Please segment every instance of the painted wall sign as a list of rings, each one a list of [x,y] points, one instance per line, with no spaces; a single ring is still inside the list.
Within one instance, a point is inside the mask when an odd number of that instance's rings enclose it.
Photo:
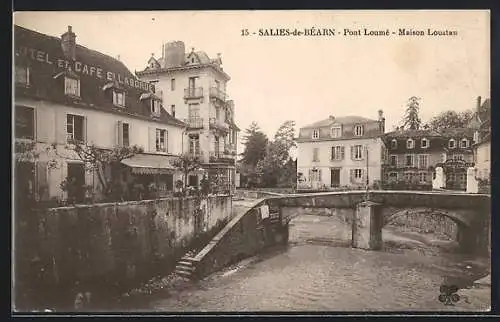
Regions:
[[[135,79],[136,78],[130,78],[111,71],[107,71],[97,66],[88,65],[83,62],[76,60],[77,61],[72,61],[65,59],[50,57],[48,53],[38,49],[21,46],[16,51],[16,56],[22,56],[38,62],[57,66],[57,68],[64,70],[69,68],[78,74],[92,76],[105,81],[116,81],[120,84],[139,89],[152,92],[155,92],[155,88],[153,84]]]

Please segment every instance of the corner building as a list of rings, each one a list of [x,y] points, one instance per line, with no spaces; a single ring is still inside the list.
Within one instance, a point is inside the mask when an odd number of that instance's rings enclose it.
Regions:
[[[221,189],[234,188],[235,182],[235,162],[237,154],[237,141],[239,129],[235,123],[235,107],[234,103],[227,94],[227,84],[231,78],[223,69],[220,53],[216,58],[210,58],[205,52],[192,50],[186,53],[185,44],[181,41],[174,41],[163,45],[160,58],[150,57],[144,70],[136,72],[139,78],[155,85],[158,95],[163,97],[164,107],[171,115],[185,122],[188,126],[183,144],[185,152],[198,157],[203,161],[203,168],[208,171],[208,175]],[[194,186],[199,184],[201,174],[194,174],[189,176],[189,185]]]

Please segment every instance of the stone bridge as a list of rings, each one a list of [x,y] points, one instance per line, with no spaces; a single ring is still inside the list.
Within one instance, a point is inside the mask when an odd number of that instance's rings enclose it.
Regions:
[[[463,253],[488,254],[491,244],[490,236],[491,228],[491,213],[490,196],[482,194],[471,194],[452,192],[389,191],[344,191],[340,192],[312,193],[303,194],[285,195],[267,198],[266,202],[273,211],[279,211],[282,222],[287,223],[295,216],[306,213],[313,208],[334,209],[352,216],[352,247],[374,250],[382,248],[382,227],[397,216],[405,214],[410,210],[423,216],[432,214],[446,216],[453,220],[458,226],[457,240]]]

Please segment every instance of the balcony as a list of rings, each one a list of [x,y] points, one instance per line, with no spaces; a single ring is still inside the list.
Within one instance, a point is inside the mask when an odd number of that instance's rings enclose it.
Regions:
[[[196,118],[192,118],[184,119],[183,122],[187,124],[190,129],[199,129],[203,128],[203,118],[195,117]]]
[[[225,102],[227,98],[227,97],[226,93],[220,90],[219,88],[215,87],[211,87],[209,91],[209,97],[217,99],[223,102]]]
[[[218,119],[214,117],[213,117],[209,119],[209,125],[211,129],[217,129],[225,131],[228,131],[229,129],[229,124],[228,124],[224,121]]]
[[[203,87],[189,87],[184,89],[184,99],[193,99],[202,98],[203,96]]]
[[[192,158],[197,158],[201,160],[203,160],[203,151],[197,150],[199,151],[190,151],[187,153],[187,157],[188,156]]]
[[[209,154],[209,158],[210,162],[218,162],[233,165],[235,164],[235,156],[227,152],[214,151],[210,151]]]

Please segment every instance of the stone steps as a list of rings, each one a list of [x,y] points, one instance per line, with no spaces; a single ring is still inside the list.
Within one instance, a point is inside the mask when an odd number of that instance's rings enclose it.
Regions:
[[[194,259],[190,257],[186,256],[185,256],[181,258],[181,259],[177,264],[175,268],[175,273],[180,276],[187,279],[191,279],[193,278],[193,274],[196,268],[195,266]]]

